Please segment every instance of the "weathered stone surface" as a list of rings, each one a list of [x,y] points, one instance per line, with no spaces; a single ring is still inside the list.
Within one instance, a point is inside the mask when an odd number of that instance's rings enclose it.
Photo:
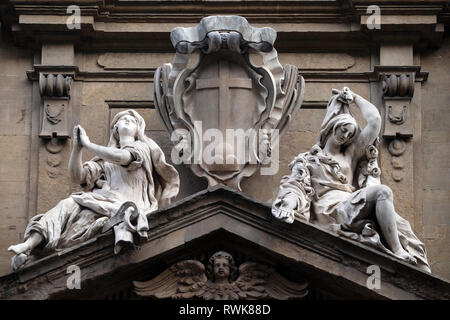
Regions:
[[[305,89],[305,93],[304,102],[306,103],[310,101],[319,101],[323,102],[325,106],[328,101],[332,88],[339,89],[343,87],[346,86],[354,88],[355,92],[360,92],[361,96],[369,98],[370,96],[370,88],[368,84],[360,83],[345,83],[347,82],[337,83],[310,82],[306,84]]]
[[[10,263],[11,255],[7,250],[9,244],[21,241],[26,225],[28,218],[26,214],[27,212],[27,201],[23,200],[27,198],[27,183],[24,181],[13,182],[15,181],[4,181],[0,180],[1,199],[0,203],[0,217],[1,221],[0,230],[0,276],[11,272],[11,268]]]
[[[285,53],[280,55],[280,63],[283,65],[289,63],[298,66],[300,70],[346,70],[351,69],[355,66],[356,62],[355,58],[347,54],[319,53],[314,55],[298,53]]]
[[[28,173],[26,169],[27,169],[29,157],[28,153],[29,147],[29,137],[25,135],[15,136],[5,136],[3,134],[0,138],[0,149],[4,152],[2,156],[2,160],[0,164],[0,176],[2,180],[9,181],[26,181]],[[12,162],[16,165],[11,166]]]
[[[55,206],[58,202],[67,197],[70,193],[70,178],[67,171],[70,152],[72,145],[71,140],[64,143],[60,152],[54,154],[48,151],[45,140],[39,147],[39,161],[38,174],[39,188],[37,194],[37,205],[35,215],[47,212],[51,208]]]
[[[306,53],[280,53],[279,57],[281,65],[290,64],[298,66],[300,71],[311,71],[311,70],[327,72],[331,71],[362,72],[366,71],[370,69],[370,58],[366,55],[353,55],[346,53],[317,53],[313,55]],[[250,54],[251,58],[254,63],[260,65],[262,64],[262,58],[255,54]]]
[[[44,43],[42,46],[41,62],[43,65],[70,66],[74,64],[74,48],[73,44],[48,44]]]
[[[421,63],[426,71],[430,72],[429,78],[422,87],[422,111],[423,167],[417,179],[422,185],[422,193],[416,196],[422,197],[424,236],[430,236],[430,230],[439,230],[434,239],[426,240],[426,244],[429,249],[429,255],[432,269],[438,274],[450,280],[450,253],[448,249],[450,239],[449,234],[450,229],[449,208],[450,191],[448,171],[449,163],[449,145],[450,129],[449,125],[450,113],[449,105],[450,95],[448,90],[442,90],[442,85],[450,83],[450,66],[447,62],[450,58],[450,39],[446,37],[442,47],[431,54],[421,56]]]
[[[380,48],[380,64],[390,66],[405,66],[412,65],[413,61],[413,52],[411,49],[411,45],[407,44],[402,45],[397,44],[391,45],[392,44],[387,45],[383,44]]]
[[[8,273],[11,269],[9,261],[11,256],[7,251],[8,244],[17,241],[24,234],[24,222],[27,218],[29,179],[30,143],[31,121],[31,84],[26,78],[25,71],[31,68],[32,61],[29,53],[14,46],[2,31],[0,35],[0,150],[1,157],[0,169],[0,275]]]
[[[384,140],[380,147],[381,149],[385,151],[380,158],[381,178],[382,183],[387,185],[392,189],[394,196],[394,201],[397,213],[410,222],[412,229],[421,233],[421,229],[415,229],[414,203],[411,201],[405,201],[402,199],[409,199],[414,197],[414,185],[412,182],[414,178],[412,173],[413,163],[413,148],[412,143],[405,143],[405,152],[398,156],[395,156],[387,152],[389,140]],[[403,168],[395,168],[392,161],[396,159],[402,160],[401,161]]]

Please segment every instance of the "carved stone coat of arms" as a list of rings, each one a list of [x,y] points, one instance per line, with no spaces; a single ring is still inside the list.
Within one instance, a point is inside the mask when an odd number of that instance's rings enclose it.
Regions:
[[[240,190],[240,180],[251,175],[262,165],[266,165],[271,161],[272,151],[277,145],[277,138],[285,131],[292,115],[299,109],[303,99],[304,81],[296,67],[289,65],[282,67],[278,59],[277,52],[273,47],[276,37],[276,31],[271,28],[253,28],[245,18],[237,16],[214,16],[203,18],[198,26],[189,28],[175,28],[171,33],[171,41],[177,51],[172,64],[165,64],[157,69],[155,76],[155,105],[175,146],[172,152],[172,160],[178,164],[189,164],[195,174],[208,180],[209,186],[221,183]],[[189,67],[195,58],[199,59],[193,67]]]

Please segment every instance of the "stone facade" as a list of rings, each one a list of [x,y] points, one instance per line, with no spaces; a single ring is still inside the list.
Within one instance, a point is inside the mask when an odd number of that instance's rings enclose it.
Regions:
[[[281,63],[297,66],[306,83],[303,105],[293,118],[280,144],[279,172],[272,176],[255,175],[241,182],[242,192],[269,204],[276,198],[280,178],[290,172],[287,165],[297,154],[307,151],[315,142],[332,89],[347,86],[376,105],[384,118],[390,99],[383,95],[382,75],[413,74],[414,94],[406,99],[409,122],[405,122],[407,135],[397,135],[406,149],[400,154],[388,149],[394,137],[383,135],[380,150],[382,182],[393,189],[398,213],[410,222],[414,231],[425,243],[432,272],[439,277],[450,279],[449,232],[450,228],[448,171],[450,115],[447,106],[450,94],[447,88],[450,81],[450,49],[448,1],[433,0],[426,4],[421,1],[408,1],[409,5],[396,6],[394,1],[380,1],[381,17],[379,28],[371,29],[365,24],[371,17],[366,8],[374,1],[307,1],[266,1],[262,7],[251,2],[241,6],[234,1],[204,1],[204,6],[147,0],[144,5],[133,7],[125,1],[108,1],[108,8],[95,1],[74,1],[54,0],[51,5],[29,0],[26,5],[10,0],[0,6],[2,28],[0,43],[0,90],[2,101],[0,108],[0,152],[4,155],[0,164],[1,229],[0,242],[0,275],[11,273],[8,246],[22,240],[27,221],[37,214],[45,212],[78,188],[70,182],[67,169],[72,140],[63,136],[53,140],[40,136],[44,117],[44,105],[48,99],[40,94],[40,74],[59,74],[73,78],[67,100],[67,124],[70,133],[74,124],[82,124],[95,144],[105,145],[109,136],[109,123],[117,112],[130,108],[136,109],[145,119],[149,136],[157,141],[170,160],[171,142],[153,106],[153,76],[157,67],[172,60],[173,50],[168,35],[174,27],[196,25],[203,16],[237,14],[246,18],[253,26],[270,26],[278,32],[276,45]],[[177,166],[181,181],[180,200],[206,188],[207,182],[195,176],[186,166]],[[70,3],[81,7],[80,29],[68,29],[66,7]],[[93,155],[84,153],[85,161]],[[181,8],[186,15],[178,13]]]

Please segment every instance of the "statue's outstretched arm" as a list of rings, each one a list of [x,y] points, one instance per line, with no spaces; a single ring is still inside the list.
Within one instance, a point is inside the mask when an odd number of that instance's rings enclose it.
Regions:
[[[133,159],[133,157],[129,151],[113,147],[109,147],[101,146],[91,142],[84,129],[79,125],[80,139],[82,146],[93,153],[97,156],[106,161],[114,163],[120,165],[128,165]]]
[[[356,142],[361,149],[362,147],[364,151],[366,147],[374,143],[380,132],[381,128],[381,117],[379,112],[377,108],[371,103],[362,97],[354,93],[354,101],[356,105],[360,108],[362,114],[366,120],[368,125],[364,128],[361,132]]]

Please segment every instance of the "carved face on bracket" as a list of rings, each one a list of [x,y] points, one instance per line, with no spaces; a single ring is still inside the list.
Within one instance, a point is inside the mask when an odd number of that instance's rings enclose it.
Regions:
[[[119,137],[130,136],[135,138],[137,134],[137,122],[136,118],[129,114],[126,114],[119,119],[116,124],[115,127],[116,130],[119,135]]]
[[[335,127],[334,134],[333,136],[335,141],[338,145],[342,145],[346,144],[352,140],[355,135],[357,129],[355,125],[352,123],[345,123]]]

